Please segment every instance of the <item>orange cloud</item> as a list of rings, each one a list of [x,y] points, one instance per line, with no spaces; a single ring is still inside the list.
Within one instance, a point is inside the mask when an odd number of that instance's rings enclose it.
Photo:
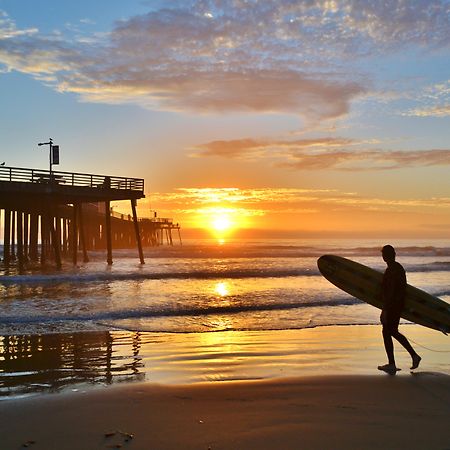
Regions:
[[[139,201],[140,209],[151,201],[153,207],[176,219],[185,228],[199,228],[203,224],[209,225],[209,218],[225,214],[234,223],[236,229],[291,230],[303,230],[309,232],[338,232],[369,233],[381,232],[390,233],[393,229],[398,233],[444,235],[445,231],[444,225],[450,222],[450,197],[391,199],[360,195],[356,193],[334,190],[327,190],[276,188],[242,189],[236,188],[181,188],[169,193],[153,193],[150,198]],[[408,223],[407,231],[404,224]]]
[[[193,156],[216,156],[230,158],[244,158],[267,155],[270,152],[275,152],[281,150],[298,150],[320,148],[327,148],[345,145],[351,145],[354,141],[350,139],[338,138],[322,138],[308,139],[286,140],[262,140],[247,138],[248,139],[228,140],[219,140],[199,145],[193,149],[197,152]]]
[[[330,138],[318,138],[294,140],[267,140],[249,139],[213,141],[197,146],[195,156],[211,156],[240,159],[251,158],[265,158],[273,160],[275,166],[303,170],[323,170],[327,169],[347,171],[358,170],[379,170],[396,169],[408,167],[443,166],[450,165],[450,149],[412,150],[408,151],[388,150],[372,150],[360,149],[366,142],[349,139],[328,137]],[[351,151],[348,147],[354,147]]]

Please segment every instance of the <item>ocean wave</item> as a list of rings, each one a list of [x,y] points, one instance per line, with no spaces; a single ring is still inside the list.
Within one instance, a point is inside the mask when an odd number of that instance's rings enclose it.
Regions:
[[[297,268],[278,268],[256,267],[250,269],[221,267],[213,268],[206,270],[189,270],[148,272],[144,271],[109,272],[59,273],[51,273],[47,274],[37,273],[21,275],[0,275],[0,285],[28,285],[101,282],[130,281],[157,280],[198,280],[221,279],[278,278],[320,276],[319,272],[314,264],[311,268],[307,267]],[[450,262],[433,262],[428,264],[405,264],[406,272],[450,272]],[[381,263],[375,269],[382,272],[386,269]]]
[[[320,257],[325,253],[329,253],[345,256],[380,256],[380,252],[382,245],[378,246],[353,246],[348,247],[336,245],[322,246],[318,246],[286,244],[260,244],[256,245],[242,243],[238,244],[228,244],[223,246],[211,245],[195,245],[179,247],[161,248],[147,248],[144,256],[152,258],[219,258],[252,258],[256,257],[261,258],[265,257],[286,258],[297,258]],[[423,257],[428,256],[445,257],[450,256],[450,247],[442,247],[429,245],[423,246],[397,246],[396,248],[398,255],[403,256]],[[119,255],[136,258],[136,250],[128,251],[125,250]]]
[[[44,274],[22,275],[5,275],[0,278],[0,284],[7,285],[15,284],[68,283],[116,281],[127,280],[156,280],[179,279],[217,279],[230,278],[234,279],[245,278],[278,278],[304,276],[315,276],[319,275],[318,269],[264,269],[239,269],[195,270],[187,272],[184,271],[144,273],[146,272],[108,273],[97,272],[95,273],[71,274]]]
[[[319,302],[283,302],[267,304],[256,304],[234,305],[182,308],[172,309],[168,308],[156,309],[147,308],[129,309],[114,311],[104,311],[92,314],[37,315],[29,316],[4,316],[0,318],[0,325],[10,325],[21,324],[67,322],[89,321],[94,322],[129,319],[158,318],[169,317],[173,318],[180,317],[190,317],[207,316],[219,314],[236,314],[246,312],[276,311],[315,307],[326,307],[343,306],[357,304],[362,302],[356,298],[348,297],[344,298],[337,298]]]
[[[144,258],[157,259],[165,258],[190,259],[227,258],[316,258],[325,254],[335,254],[350,257],[362,257],[379,256],[382,245],[350,246],[336,244],[322,245],[302,245],[291,243],[249,243],[244,241],[237,243],[230,242],[225,245],[209,244],[192,244],[180,246],[165,246],[144,248]],[[450,257],[450,247],[446,246],[422,245],[397,245],[396,249],[399,256],[406,257]],[[128,249],[114,249],[114,256],[120,258],[137,259],[136,248]],[[89,251],[90,260],[105,260],[105,251]],[[0,256],[4,254],[0,244]]]

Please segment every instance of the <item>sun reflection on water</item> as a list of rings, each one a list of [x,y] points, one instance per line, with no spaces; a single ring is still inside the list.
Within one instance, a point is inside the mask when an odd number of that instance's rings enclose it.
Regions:
[[[230,294],[229,290],[229,286],[227,282],[220,282],[216,283],[214,290],[219,296],[224,297],[228,296]]]

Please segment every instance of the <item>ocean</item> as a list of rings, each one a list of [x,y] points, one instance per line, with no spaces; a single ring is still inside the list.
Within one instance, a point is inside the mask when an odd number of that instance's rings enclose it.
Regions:
[[[205,240],[185,242],[183,246],[148,248],[145,253],[146,264],[140,266],[136,250],[114,251],[114,265],[107,266],[104,253],[90,254],[90,262],[74,267],[68,262],[60,272],[48,267],[44,272],[39,268],[20,275],[4,270],[0,277],[1,306],[0,319],[0,335],[84,331],[121,330],[180,333],[234,330],[277,330],[345,324],[378,324],[379,313],[376,309],[340,291],[322,277],[317,268],[316,259],[323,254],[337,254],[357,261],[381,271],[386,267],[379,253],[384,241],[328,240],[258,240],[232,241],[221,244]],[[394,241],[398,254],[397,259],[407,269],[408,283],[450,302],[450,241],[416,241]]]
[[[317,259],[324,254],[337,254],[357,261],[380,271],[386,269],[379,250],[386,242],[379,240],[273,240],[232,240],[221,244],[213,240],[185,241],[182,246],[165,246],[145,249],[146,265],[140,265],[136,249],[113,251],[113,266],[107,266],[104,252],[90,253],[90,262],[73,266],[67,261],[61,270],[36,268],[19,275],[14,269],[1,269],[0,282],[0,397],[38,390],[54,389],[80,382],[108,383],[125,379],[184,382],[247,377],[274,376],[268,361],[273,348],[273,332],[340,325],[379,325],[379,310],[340,291],[321,276],[317,268]],[[450,303],[450,241],[418,240],[399,240],[389,242],[397,248],[397,260],[406,268],[409,283]],[[287,369],[298,370],[299,344],[285,334],[276,351],[278,357],[284,353]],[[264,362],[256,369],[261,353],[266,351]],[[143,344],[152,346],[143,357]],[[249,376],[249,363],[256,372]],[[190,364],[172,366],[182,360]],[[197,363],[200,368],[196,373],[193,369]],[[252,347],[258,341],[260,347]]]

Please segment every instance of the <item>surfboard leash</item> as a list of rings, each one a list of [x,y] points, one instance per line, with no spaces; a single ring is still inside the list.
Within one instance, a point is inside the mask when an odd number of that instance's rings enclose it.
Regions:
[[[450,350],[438,350],[432,349],[421,344],[408,337],[408,340],[413,343],[419,347],[420,347],[429,351],[439,353],[450,353]]]

